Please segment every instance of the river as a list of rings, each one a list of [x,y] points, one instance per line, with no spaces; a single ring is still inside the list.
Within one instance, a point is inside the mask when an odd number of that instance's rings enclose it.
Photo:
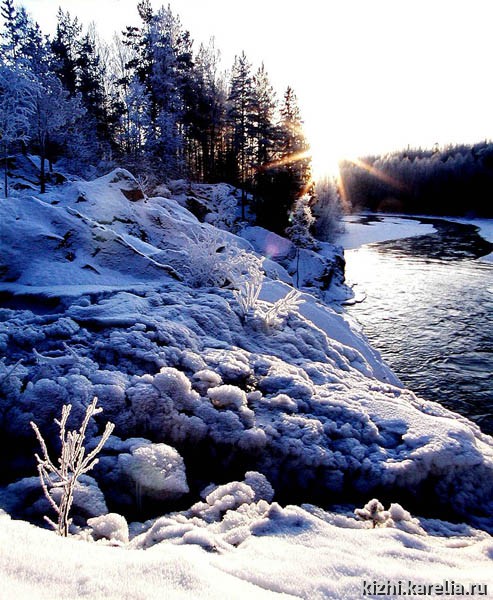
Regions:
[[[436,401],[476,422],[485,433],[493,434],[493,265],[477,259],[493,251],[493,245],[479,236],[476,227],[437,219],[418,219],[436,229],[435,233],[391,241],[369,244],[353,250],[346,250],[346,281],[353,284],[358,302],[348,308],[348,312],[357,319],[372,344],[405,385],[424,398]],[[385,224],[385,218],[365,216],[359,223]]]

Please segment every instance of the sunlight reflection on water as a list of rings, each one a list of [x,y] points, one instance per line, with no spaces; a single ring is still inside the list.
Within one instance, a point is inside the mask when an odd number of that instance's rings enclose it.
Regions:
[[[377,244],[346,252],[346,278],[349,284],[356,283],[355,293],[366,300],[347,309],[360,322],[368,338],[405,385],[424,398],[436,401],[475,420],[486,432],[493,433],[493,265],[463,258],[458,260],[430,258],[421,247],[420,256],[411,255],[403,243],[400,251],[398,242],[393,242],[390,248],[388,244]],[[430,236],[430,243],[438,242]],[[431,254],[436,253],[435,245]]]

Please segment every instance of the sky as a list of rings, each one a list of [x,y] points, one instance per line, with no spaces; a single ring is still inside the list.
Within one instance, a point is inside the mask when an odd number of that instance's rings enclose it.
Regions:
[[[255,68],[263,61],[280,97],[289,84],[297,94],[312,152],[315,172],[331,171],[339,159],[387,152],[407,147],[432,147],[436,144],[471,143],[493,138],[493,47],[491,43],[493,2],[488,0],[249,0],[171,0],[171,7],[197,44],[214,36],[226,67],[244,50]],[[47,33],[53,30],[59,5],[86,24],[94,20],[101,35],[108,38],[128,24],[138,24],[137,0],[20,0]],[[156,9],[164,3],[159,0],[152,0]]]

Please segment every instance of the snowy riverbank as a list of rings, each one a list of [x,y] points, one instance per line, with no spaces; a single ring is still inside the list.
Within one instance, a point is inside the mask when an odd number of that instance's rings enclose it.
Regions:
[[[57,434],[52,425],[63,404],[72,403],[76,421],[95,394],[105,411],[89,434],[94,439],[106,419],[117,425],[97,465],[77,491],[73,510],[79,538],[66,540],[5,515],[0,517],[0,572],[8,598],[118,598],[259,597],[350,598],[362,596],[364,580],[403,580],[440,585],[445,578],[467,583],[488,583],[493,555],[492,537],[493,440],[467,419],[407,392],[331,299],[343,295],[338,251],[324,246],[324,256],[305,251],[300,259],[290,242],[263,230],[235,226],[237,197],[231,186],[192,186],[181,181],[160,190],[156,198],[145,198],[131,175],[121,169],[93,182],[71,182],[41,198],[22,194],[0,205],[3,302],[0,312],[1,381],[0,427],[3,443],[4,475],[0,506],[12,516],[38,523],[49,508],[38,485],[32,453],[38,449],[28,422],[33,419],[53,443]],[[376,496],[392,508],[383,528],[356,519],[352,510]],[[397,505],[466,523],[454,525],[411,515]],[[403,233],[410,223],[392,223]],[[302,289],[300,296],[292,290],[296,280]],[[232,227],[236,234],[212,226]]]

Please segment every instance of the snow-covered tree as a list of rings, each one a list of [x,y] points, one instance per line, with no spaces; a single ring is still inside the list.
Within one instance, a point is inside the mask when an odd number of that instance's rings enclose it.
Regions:
[[[120,118],[121,132],[120,142],[127,153],[135,163],[141,156],[148,136],[151,123],[151,103],[149,95],[144,86],[135,77],[126,87],[121,97],[123,102],[124,112]]]
[[[0,142],[3,150],[4,168],[4,196],[8,197],[8,157],[10,147],[16,142],[26,142],[30,139],[31,131],[31,119],[35,112],[36,100],[39,89],[39,83],[32,75],[21,68],[0,63]]]
[[[311,229],[315,223],[315,219],[312,213],[310,204],[312,199],[308,193],[296,200],[290,216],[291,225],[285,230],[291,240],[297,247],[306,248],[315,248],[317,244],[311,232]]]
[[[69,126],[74,125],[85,112],[78,97],[70,98],[68,92],[63,87],[59,79],[52,74],[39,81],[33,101],[34,107],[31,119],[31,131],[38,145],[41,162],[40,175],[40,190],[43,194],[46,190],[46,159],[50,159],[50,144],[57,136],[64,137],[69,133]]]
[[[334,178],[326,177],[319,180],[315,183],[312,212],[315,218],[314,228],[317,238],[323,241],[333,241],[336,235],[343,230],[342,218],[343,212],[342,202],[337,183]]]

